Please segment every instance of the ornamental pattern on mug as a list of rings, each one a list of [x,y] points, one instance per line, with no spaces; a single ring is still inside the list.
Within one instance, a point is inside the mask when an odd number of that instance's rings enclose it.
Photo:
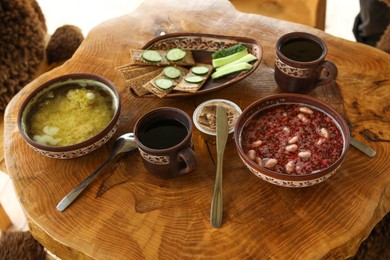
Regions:
[[[139,148],[138,148],[141,155],[143,159],[144,159],[150,163],[158,165],[165,165],[170,163],[170,161],[169,156],[157,156],[148,154],[143,151]]]
[[[277,67],[282,72],[290,76],[298,78],[307,78],[310,76],[310,72],[311,70],[307,68],[298,68],[290,66],[281,61],[277,56],[276,59],[275,63]]]

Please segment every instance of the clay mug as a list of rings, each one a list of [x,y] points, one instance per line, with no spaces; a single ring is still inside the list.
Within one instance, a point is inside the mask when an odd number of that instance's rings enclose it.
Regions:
[[[306,93],[318,86],[326,84],[336,79],[338,72],[337,68],[333,62],[325,60],[327,53],[327,47],[323,40],[314,35],[303,32],[294,32],[283,35],[281,38],[279,38],[276,44],[276,56],[274,77],[277,84],[282,91],[292,93]]]
[[[170,107],[162,107],[148,112],[137,121],[134,127],[134,134],[137,145],[145,167],[149,172],[158,177],[166,179],[176,177],[190,172],[194,170],[196,166],[196,157],[193,149],[192,132],[192,122],[190,117],[183,111],[179,109]]]

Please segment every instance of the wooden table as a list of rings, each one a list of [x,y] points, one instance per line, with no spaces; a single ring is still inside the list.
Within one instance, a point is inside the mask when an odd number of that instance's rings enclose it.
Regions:
[[[374,48],[336,38],[321,31],[304,26],[265,17],[237,12],[227,0],[198,1],[170,0],[148,0],[132,13],[101,24],[91,31],[72,59],[63,65],[41,76],[25,87],[10,103],[5,114],[5,158],[8,170],[28,219],[32,234],[49,250],[64,259],[96,258],[100,259],[185,258],[261,258],[288,259],[341,258],[354,255],[361,242],[390,209],[390,173],[389,169],[390,137],[390,56]],[[236,103],[243,109],[257,99],[279,92],[273,79],[275,52],[274,48],[277,38],[290,31],[306,31],[322,37],[329,47],[328,58],[336,63],[339,69],[339,77],[335,83],[316,89],[311,95],[330,103],[344,113],[351,126],[352,136],[368,144],[378,152],[376,158],[369,158],[354,148],[350,147],[345,161],[337,173],[325,182],[315,186],[300,189],[282,188],[262,181],[249,172],[239,159],[233,141],[227,145],[224,164],[224,212],[223,227],[214,230],[209,223],[209,213],[215,173],[215,147],[204,142],[197,130],[193,135],[199,167],[192,174],[172,180],[160,180],[146,172],[137,153],[126,154],[110,165],[92,184],[78,200],[62,213],[54,209],[62,197],[100,165],[108,156],[112,147],[112,142],[88,155],[77,159],[67,160],[50,159],[33,152],[23,140],[17,129],[16,120],[18,109],[24,97],[39,85],[56,76],[72,72],[92,72],[103,76],[116,83],[122,99],[122,112],[117,136],[132,129],[136,120],[147,111],[162,106],[178,107],[191,115],[198,104],[212,98],[226,98]],[[113,69],[128,62],[129,48],[139,48],[163,31],[167,33],[178,32],[189,32],[244,36],[256,39],[263,45],[264,55],[262,64],[251,76],[236,84],[219,91],[191,98],[163,99],[133,98],[120,74]]]

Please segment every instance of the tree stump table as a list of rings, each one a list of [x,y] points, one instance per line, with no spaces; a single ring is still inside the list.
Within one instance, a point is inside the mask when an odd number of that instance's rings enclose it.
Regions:
[[[334,37],[314,28],[257,15],[238,12],[229,1],[221,0],[200,1],[180,0],[146,0],[138,9],[127,15],[101,23],[91,31],[72,58],[60,67],[42,75],[23,88],[9,104],[5,113],[4,147],[6,166],[28,220],[32,234],[49,250],[63,259],[129,259],[258,258],[289,259],[342,258],[354,255],[361,242],[390,209],[390,78],[390,55],[371,47]],[[228,143],[225,153],[223,184],[224,200],[224,215],[222,228],[211,228],[209,216],[216,166],[215,146],[204,141],[198,131],[194,130],[193,136],[198,167],[193,173],[176,179],[164,180],[156,178],[144,170],[141,158],[136,152],[120,156],[88,187],[80,198],[62,213],[56,210],[57,203],[74,187],[91,173],[109,156],[114,140],[90,154],[76,159],[60,160],[47,158],[33,151],[22,138],[17,128],[17,112],[26,95],[51,78],[69,73],[86,72],[98,74],[112,81],[117,87],[122,99],[122,111],[117,135],[131,131],[137,119],[148,111],[161,106],[177,107],[191,115],[198,104],[211,98],[223,98],[233,101],[243,109],[260,98],[280,92],[273,78],[276,40],[281,36],[292,31],[305,31],[321,37],[328,46],[328,58],[338,66],[339,75],[334,83],[316,89],[309,94],[328,103],[344,114],[351,127],[351,135],[377,151],[377,157],[369,158],[351,146],[346,159],[336,174],[324,182],[314,186],[297,189],[280,187],[264,182],[249,172],[239,158],[233,142]],[[140,48],[162,32],[168,33],[181,32],[203,33],[249,37],[259,41],[264,51],[262,63],[252,75],[231,86],[211,93],[185,98],[135,98],[115,68],[129,62],[128,52],[132,48]]]

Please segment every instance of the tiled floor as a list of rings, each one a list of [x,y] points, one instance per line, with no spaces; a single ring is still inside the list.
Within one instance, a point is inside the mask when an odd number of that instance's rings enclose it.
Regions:
[[[84,0],[38,0],[46,19],[49,32],[51,34],[59,27],[65,24],[73,24],[79,26],[85,35],[92,28],[100,22],[130,12],[140,4],[143,0],[114,0],[106,1]],[[359,9],[358,1],[350,1],[328,0],[327,5],[326,27],[325,31],[335,36],[354,41],[352,30],[353,21]],[[25,230],[28,228],[26,224],[23,212],[15,195],[11,181],[6,174],[0,172],[0,201],[11,220],[13,224],[10,230]]]

